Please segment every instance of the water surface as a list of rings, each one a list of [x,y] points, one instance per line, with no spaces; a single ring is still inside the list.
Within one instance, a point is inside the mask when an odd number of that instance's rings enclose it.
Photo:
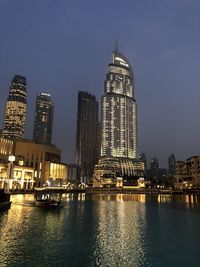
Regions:
[[[130,267],[139,266],[200,266],[200,197],[196,195],[173,196],[163,195],[127,195],[123,194],[113,195],[101,194],[87,195],[83,194],[75,195],[66,194],[63,200],[63,207],[58,210],[44,210],[34,206],[33,195],[18,195],[12,196],[12,208],[8,211],[0,212],[0,266],[78,266],[107,266],[111,267],[118,266]]]

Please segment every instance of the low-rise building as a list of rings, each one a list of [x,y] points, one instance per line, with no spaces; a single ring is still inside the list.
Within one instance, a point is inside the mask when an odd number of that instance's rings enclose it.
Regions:
[[[29,188],[30,189],[36,186],[43,186],[48,180],[55,184],[67,183],[68,171],[67,165],[61,162],[61,150],[54,145],[50,144],[38,144],[30,140],[21,140],[13,142],[13,141],[1,138],[0,139],[0,161],[1,165],[0,170],[0,188],[7,187],[9,181],[9,187],[15,189]],[[14,159],[12,163],[12,173],[8,174],[10,166],[9,156],[14,155]],[[11,180],[7,181],[9,176],[13,176]]]
[[[104,157],[100,158],[98,163],[95,167],[95,169],[93,177],[93,186],[96,187],[115,187],[134,186],[138,186],[138,179],[143,178],[144,178],[144,163],[142,160],[134,159],[133,160],[124,158],[108,157]]]
[[[66,181],[67,179],[67,165],[62,163],[61,162],[61,150],[52,144],[39,144],[29,140],[21,140],[15,142],[14,154],[15,154],[17,163],[21,163],[24,166],[28,166],[33,168],[35,172],[34,174],[35,186],[42,186],[50,179],[55,181],[57,179],[59,184],[61,180]]]
[[[14,190],[17,189],[33,189],[34,185],[34,169],[30,167],[23,166],[17,165],[13,165],[12,171],[10,168],[10,163],[0,163],[0,188],[10,189]]]
[[[177,189],[183,189],[200,188],[200,156],[193,156],[184,161],[176,161],[176,169],[174,177],[174,188]]]

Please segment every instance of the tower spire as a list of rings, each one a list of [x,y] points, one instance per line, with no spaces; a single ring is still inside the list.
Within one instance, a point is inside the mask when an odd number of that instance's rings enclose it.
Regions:
[[[119,45],[118,39],[115,39],[115,51],[118,52],[118,43]]]

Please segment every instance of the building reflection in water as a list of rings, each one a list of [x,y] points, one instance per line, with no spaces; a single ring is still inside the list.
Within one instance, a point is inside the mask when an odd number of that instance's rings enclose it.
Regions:
[[[6,267],[6,263],[11,261],[15,262],[16,253],[18,253],[18,259],[19,261],[23,259],[23,251],[17,251],[17,249],[16,248],[20,246],[20,243],[23,238],[27,234],[29,230],[26,226],[30,224],[29,223],[25,224],[25,218],[27,221],[30,220],[32,210],[29,206],[28,208],[27,206],[25,214],[23,214],[25,208],[21,205],[16,205],[15,204],[14,209],[12,205],[12,210],[13,211],[9,210],[5,213],[0,214],[3,215],[3,220],[0,220],[1,224],[0,225],[0,242],[1,240],[0,260],[1,264],[3,262]],[[19,195],[18,197],[18,201],[22,202],[23,198],[23,195]],[[23,216],[24,220],[22,222],[22,218]],[[15,198],[12,198],[12,202],[13,200]]]
[[[64,223],[64,213],[59,211],[55,212],[51,212],[45,211],[34,206],[33,195],[15,195],[11,197],[12,203],[11,209],[1,214],[0,215],[0,266],[23,266],[26,261],[31,267],[33,257],[34,259],[34,254],[41,256],[35,261],[39,260],[42,261],[42,258],[48,257],[48,262],[60,263],[60,258],[55,259],[54,255],[58,252],[54,242],[62,242]]]
[[[145,253],[145,249],[146,247],[144,233],[145,235],[145,206],[134,202],[127,203],[126,201],[138,201],[138,199],[144,202],[144,195],[137,196],[135,195],[104,195],[100,196],[100,200],[117,200],[118,202],[114,201],[109,203],[106,201],[99,201],[98,204],[97,214],[98,218],[98,224],[94,255],[95,262],[95,266],[141,266],[148,263]]]
[[[11,209],[0,214],[0,266],[48,266],[48,262],[53,266],[66,266],[66,263],[70,262],[71,266],[126,266],[152,266],[152,256],[156,263],[158,258],[163,263],[169,259],[171,254],[165,254],[170,250],[176,255],[175,245],[180,248],[182,243],[178,243],[177,232],[185,238],[185,245],[188,241],[188,237],[192,237],[188,246],[191,250],[191,256],[193,251],[198,250],[198,244],[199,240],[198,235],[199,223],[194,226],[194,219],[195,213],[187,212],[182,211],[199,210],[200,204],[200,195],[175,195],[113,194],[67,194],[63,196],[63,207],[58,210],[52,211],[40,209],[34,206],[33,196],[29,195],[20,195],[12,196],[12,204]],[[194,239],[196,242],[194,247],[193,245]],[[161,265],[155,264],[155,266],[165,266]],[[158,257],[158,254],[163,256]]]

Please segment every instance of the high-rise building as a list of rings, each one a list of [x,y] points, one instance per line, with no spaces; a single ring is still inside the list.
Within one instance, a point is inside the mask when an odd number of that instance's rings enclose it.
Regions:
[[[26,78],[22,76],[18,75],[15,75],[11,83],[9,94],[6,105],[3,130],[2,136],[5,138],[13,140],[21,139],[24,137],[24,133],[26,114],[27,105],[26,102],[27,95],[26,84]]]
[[[174,154],[171,154],[168,159],[168,168],[169,176],[173,176],[175,174],[176,166],[176,159]]]
[[[51,99],[51,95],[48,93],[41,93],[37,95],[36,102],[35,117],[34,124],[33,139],[36,143],[47,144],[51,144],[52,137],[53,119],[54,106]]]
[[[96,165],[93,179],[93,183],[97,185],[104,186],[102,181],[106,180],[106,186],[112,186],[117,184],[117,179],[123,179],[123,184],[135,185],[137,179],[144,176],[144,163],[140,160],[138,160],[137,141],[137,109],[135,97],[134,78],[132,67],[126,57],[116,49],[113,52],[113,59],[109,66],[108,72],[104,84],[104,94],[102,97],[101,130],[102,135],[101,140],[101,157],[98,164]],[[141,167],[141,171],[137,170]]]
[[[97,162],[98,158],[98,138],[97,134],[98,126],[98,103],[94,95],[89,94],[88,92],[84,92],[80,91],[78,94],[78,103],[77,122],[76,145],[76,162],[80,168],[82,182],[83,181],[89,182],[91,179],[94,171],[94,167]]]
[[[134,78],[132,68],[126,57],[121,53],[116,50],[113,53],[113,62],[109,64],[109,70],[106,77],[104,90],[104,94],[102,98],[102,132],[101,155],[102,156],[122,157],[123,158],[133,159],[137,158],[137,116],[136,101],[134,95]]]

